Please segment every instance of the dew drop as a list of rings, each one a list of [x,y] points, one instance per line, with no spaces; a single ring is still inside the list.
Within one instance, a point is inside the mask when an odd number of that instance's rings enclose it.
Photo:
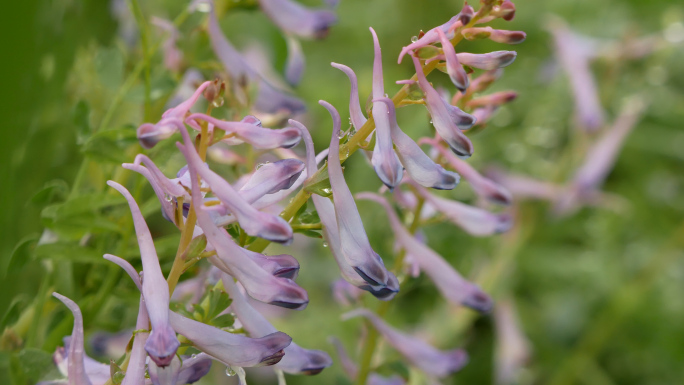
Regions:
[[[191,357],[191,359],[194,359],[198,356],[196,354],[192,354]]]
[[[323,247],[327,248],[328,247],[328,243],[327,242],[323,242]]]
[[[216,97],[212,102],[212,104],[214,108],[218,108],[222,106],[223,106],[224,102],[225,101],[223,97]]]
[[[235,369],[234,371],[232,368],[233,367],[227,366],[225,371],[226,375],[230,377],[232,377],[236,375]]]
[[[429,123],[432,124],[433,124],[433,120],[430,120]]]
[[[266,162],[258,164],[257,163],[256,170],[257,170],[264,166],[265,165],[270,163],[271,162],[267,161]]]
[[[417,36],[413,36],[412,38],[411,36],[411,41],[414,43],[418,41],[419,40]]]
[[[384,95],[385,98],[389,98],[389,96],[386,92]]]

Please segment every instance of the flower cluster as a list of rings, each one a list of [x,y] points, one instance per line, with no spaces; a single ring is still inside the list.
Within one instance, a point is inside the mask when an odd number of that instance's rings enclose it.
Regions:
[[[262,252],[269,242],[291,245],[295,231],[319,229],[337,264],[343,281],[335,282],[335,294],[344,304],[357,306],[364,290],[388,305],[409,278],[424,271],[448,302],[487,314],[494,306],[491,297],[462,275],[416,233],[419,223],[429,217],[451,221],[472,236],[488,236],[508,230],[512,219],[486,205],[510,205],[512,195],[499,184],[481,175],[466,161],[475,151],[468,134],[484,124],[498,107],[513,100],[516,94],[510,91],[481,95],[517,57],[514,51],[498,51],[484,54],[456,53],[454,45],[462,40],[490,39],[499,43],[515,44],[524,41],[525,33],[477,26],[497,18],[512,20],[516,9],[510,0],[484,0],[477,12],[469,5],[446,23],[422,34],[400,52],[399,61],[408,54],[417,72],[413,79],[397,82],[403,86],[392,100],[386,95],[378,34],[371,28],[374,51],[371,108],[366,118],[359,102],[357,78],[352,68],[332,62],[351,82],[349,110],[351,127],[343,133],[340,114],[329,102],[319,102],[333,117],[330,147],[316,156],[313,140],[305,125],[291,118],[285,128],[267,128],[263,122],[278,122],[304,111],[304,103],[272,85],[239,54],[222,33],[214,9],[208,14],[208,33],[214,50],[232,81],[204,81],[190,97],[167,110],[158,122],[142,124],[136,132],[141,146],[148,149],[180,132],[181,141],[175,143],[187,164],[171,179],[143,153],[122,167],[140,173],[149,182],[160,203],[163,217],[182,231],[178,253],[167,279],[162,272],[153,239],[137,202],[124,186],[112,180],[107,183],[125,197],[132,216],[141,256],[142,273],[121,258],[109,254],[104,257],[126,271],[141,292],[136,332],[123,361],[109,377],[110,366],[95,362],[84,355],[83,322],[77,304],[58,294],[54,294],[72,310],[75,320],[71,337],[58,354],[71,384],[103,383],[144,384],[146,371],[153,384],[190,384],[208,372],[212,360],[219,361],[245,381],[243,368],[269,365],[288,374],[316,374],[333,364],[327,353],[298,346],[288,335],[274,328],[253,301],[286,309],[304,310],[310,301],[307,292],[296,281],[300,265],[292,255],[267,255]],[[459,371],[469,360],[463,348],[441,351],[421,339],[395,329],[377,312],[361,307],[347,313],[346,318],[361,316],[413,366],[435,380]],[[292,57],[286,78],[295,84],[302,69],[301,50],[293,37],[321,38],[336,18],[330,10],[310,10],[288,0],[260,0],[261,8],[288,36]],[[372,247],[354,198],[376,201],[384,208],[399,249],[392,269]],[[206,162],[209,151],[221,148],[233,154],[232,163],[251,165],[229,147],[242,146],[280,159],[257,166],[231,183]],[[363,192],[354,196],[347,185],[342,163],[358,149],[367,150],[374,171],[385,186],[379,193]],[[436,135],[415,141],[398,126],[395,109],[416,104],[426,105]],[[246,81],[256,88],[256,98],[245,96],[255,113],[230,122],[211,116],[212,109],[221,107],[224,96],[240,96]],[[348,374],[360,384],[403,383],[405,379],[372,374],[369,360],[356,365],[345,355],[341,357]],[[463,176],[484,203],[476,208],[431,191],[455,189]],[[452,98],[429,83],[427,76],[434,68],[447,73],[457,90]],[[212,286],[199,303],[172,306],[169,302],[187,287],[195,299],[207,282]],[[202,273],[179,284],[179,277],[204,258],[210,262],[199,269]],[[307,213],[321,222],[303,222],[303,208],[310,198],[316,211]],[[210,103],[206,114],[191,111],[202,97]],[[302,160],[290,149],[303,140],[306,153]],[[397,214],[395,203],[406,218],[411,213],[413,222],[407,226]],[[434,150],[426,154],[420,144],[429,144]],[[187,356],[190,348],[200,352]]]

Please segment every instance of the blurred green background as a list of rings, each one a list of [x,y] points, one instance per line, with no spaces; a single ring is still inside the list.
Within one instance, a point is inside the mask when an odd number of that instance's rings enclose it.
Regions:
[[[516,18],[511,22],[495,21],[495,27],[526,31],[527,41],[508,48],[491,42],[466,42],[458,50],[485,52],[497,49],[515,49],[519,55],[493,90],[517,90],[519,98],[499,111],[488,128],[473,138],[477,151],[471,162],[478,168],[492,163],[539,179],[560,182],[568,179],[582,156],[565,151],[574,148],[573,98],[564,72],[554,71],[552,38],[544,27],[554,13],[581,34],[618,43],[628,38],[656,36],[669,42],[642,59],[616,61],[598,60],[592,66],[609,123],[614,119],[627,96],[638,95],[649,104],[645,114],[627,141],[603,190],[625,197],[629,205],[619,212],[587,207],[567,218],[553,219],[548,202],[521,202],[515,206],[519,225],[508,235],[475,239],[446,224],[427,227],[428,243],[468,276],[489,277],[495,297],[512,299],[518,310],[521,327],[531,346],[531,358],[518,377],[519,384],[684,384],[684,261],[683,254],[684,170],[684,44],[684,5],[674,1],[562,0],[518,0]],[[69,191],[85,155],[77,143],[84,130],[99,126],[106,109],[141,56],[139,41],[125,42],[117,32],[127,28],[113,17],[109,1],[10,1],[2,12],[2,124],[0,187],[3,208],[0,250],[0,315],[23,309],[39,292],[46,268],[27,250],[49,220],[40,214],[53,198]],[[370,94],[372,43],[368,27],[376,29],[382,46],[386,89],[391,95],[400,88],[392,83],[414,73],[409,60],[398,66],[394,58],[411,37],[442,23],[461,9],[460,0],[342,0],[338,9],[339,20],[326,40],[302,42],[308,65],[297,93],[310,107],[307,121],[319,149],[327,146],[330,130],[329,115],[315,103],[322,98],[337,106],[345,120],[349,90],[347,78],[328,65],[332,61],[345,64],[357,71],[362,95]],[[403,330],[419,330],[442,348],[464,346],[471,355],[471,364],[443,384],[494,384],[495,329],[492,318],[466,316],[446,305],[428,278],[420,277],[399,296],[387,320]],[[359,321],[339,321],[344,310],[330,301],[329,285],[338,275],[336,266],[320,243],[297,237],[292,253],[302,262],[299,283],[311,293],[310,307],[275,322],[302,346],[327,350],[337,360],[326,337],[337,334],[356,358]],[[279,31],[258,10],[237,10],[220,20],[225,33],[240,48],[258,39],[270,54],[276,69],[281,72],[287,49]],[[88,329],[116,330],[133,325],[137,300],[129,282],[122,281],[118,289],[125,300],[109,303],[85,322]],[[51,286],[82,298],[108,270],[59,255],[55,262],[74,264]],[[197,30],[203,15],[192,15],[182,27],[180,44],[186,63],[204,63],[203,72],[210,76],[213,57],[205,34]],[[125,95],[108,128],[133,130],[143,121],[142,84],[139,79]],[[358,203],[375,250],[390,256],[393,244],[384,214],[374,204]],[[162,67],[159,53],[152,62],[153,114],[156,120],[179,78]],[[373,190],[381,184],[357,154],[346,169],[351,190]],[[399,123],[413,138],[429,134],[427,113],[418,106],[400,110]],[[118,147],[101,157],[97,147],[86,149],[87,155],[114,168],[119,158],[133,160],[130,135],[112,139]],[[143,1],[143,15],[175,18],[187,3],[181,1]],[[290,384],[347,384],[338,363],[315,378],[287,377]],[[158,217],[149,221],[154,234],[173,244],[172,228]],[[0,380],[15,359],[11,352],[0,352]],[[51,352],[59,340],[36,337],[32,346]],[[217,370],[205,383],[236,383]],[[450,196],[469,201],[474,197],[462,185]],[[159,251],[164,267],[168,269],[175,250]],[[27,262],[8,271],[12,252]],[[399,356],[386,346],[380,351],[389,363]],[[448,86],[448,77],[435,73],[430,81]],[[168,161],[171,145],[152,153]],[[51,196],[35,195],[49,183]],[[71,317],[60,308],[56,318]],[[163,38],[152,28],[153,42]],[[149,198],[152,192],[146,185],[143,194]],[[261,383],[255,375],[249,383]]]

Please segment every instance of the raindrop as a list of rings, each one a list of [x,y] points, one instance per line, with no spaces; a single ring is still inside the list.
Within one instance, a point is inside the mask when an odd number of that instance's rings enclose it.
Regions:
[[[412,38],[411,36],[411,41],[414,43],[418,41],[419,40],[417,36],[413,36]]]
[[[216,97],[212,102],[212,104],[214,108],[218,108],[222,106],[223,106],[224,102],[225,101],[223,97]]]
[[[430,120],[429,123],[432,124],[433,124],[433,120]]]
[[[192,354],[191,357],[191,359],[194,359],[198,356],[196,354]]]
[[[232,369],[232,367],[228,366],[225,371],[226,375],[230,377],[235,376],[236,374],[235,370]]]
[[[389,98],[389,96],[386,92],[384,95],[385,98]]]
[[[256,170],[257,170],[264,166],[265,165],[270,163],[271,162],[267,161],[266,162],[258,164],[257,163]]]
[[[323,247],[327,248],[328,247],[328,243],[327,242],[323,242]]]

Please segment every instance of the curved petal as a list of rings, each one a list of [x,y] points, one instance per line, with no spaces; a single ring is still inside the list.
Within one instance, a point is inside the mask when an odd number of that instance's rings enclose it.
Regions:
[[[320,373],[323,369],[332,365],[332,361],[328,354],[319,350],[314,350],[304,349],[293,342],[284,350],[285,356],[275,367],[287,373],[294,374],[302,374],[311,375]],[[257,310],[250,306],[246,299],[240,291],[233,278],[224,274],[222,280],[225,288],[233,301],[231,307],[245,328],[252,336],[259,337],[276,332],[276,330]]]
[[[270,129],[243,122],[231,122],[223,121],[201,113],[197,113],[189,116],[185,121],[198,120],[206,121],[214,125],[214,127],[225,131],[228,133],[233,133],[240,139],[259,149],[274,149],[279,147],[290,148],[298,144],[301,138],[297,129],[293,127],[288,127],[280,129]]]
[[[387,106],[381,102],[373,102],[372,112],[375,122],[376,127],[375,134],[376,140],[372,155],[371,161],[376,173],[383,183],[391,190],[400,183],[403,176],[403,168],[393,149],[389,118]],[[370,28],[371,33],[373,37],[374,47],[373,82],[373,98],[377,99],[385,96],[383,76],[381,50],[377,36],[374,30]]]
[[[179,377],[181,365],[180,359],[175,355],[173,359],[168,366],[164,367],[159,367],[153,362],[155,361],[150,361],[148,368],[149,376],[153,384],[154,385],[176,385]]]
[[[122,194],[128,202],[133,219],[140,250],[144,274],[142,289],[146,302],[147,309],[152,327],[152,331],[146,343],[145,348],[152,359],[160,366],[165,366],[169,364],[180,344],[173,330],[168,324],[169,302],[169,289],[161,270],[151,234],[136,202],[125,187],[113,181],[108,181],[107,184]]]
[[[388,280],[387,271],[381,258],[371,247],[353,197],[345,182],[339,156],[340,117],[334,107],[325,101],[318,102],[329,111],[333,120],[333,129],[328,158],[328,171],[333,197],[340,242],[340,249],[345,259],[364,280],[373,286],[381,286],[386,284]]]
[[[370,193],[359,193],[357,198],[372,200],[382,205],[386,211],[396,239],[400,242],[407,252],[413,256],[420,267],[433,281],[445,298],[454,304],[465,305],[481,312],[488,312],[492,306],[492,300],[476,285],[466,280],[448,263],[434,251],[414,238],[401,224],[396,214],[385,198],[376,194]]]
[[[143,385],[145,381],[146,359],[145,345],[149,335],[149,333],[140,330],[146,330],[149,326],[149,319],[144,298],[141,294],[138,316],[135,329],[139,331],[135,335],[128,366],[126,370],[126,374],[121,385]],[[150,360],[150,365],[154,365],[154,360]]]
[[[241,226],[249,235],[261,237],[274,242],[289,244],[292,240],[293,234],[289,224],[280,217],[258,211],[241,197],[227,181],[211,170],[201,160],[185,128],[181,129],[185,145],[177,143],[178,147],[187,159],[188,165],[198,173],[211,187],[212,191],[238,220]],[[201,195],[195,195],[200,199]]]
[[[390,98],[382,97],[378,101],[385,103],[389,112],[389,116],[392,138],[396,147],[396,152],[410,177],[423,186],[437,189],[450,190],[456,187],[460,181],[460,177],[458,174],[445,170],[441,165],[437,164],[420,149],[419,145],[401,130],[396,121],[396,114],[394,105]]]
[[[252,203],[265,195],[275,193],[282,190],[291,188],[304,169],[304,163],[296,159],[283,159],[272,163],[264,164],[256,170],[246,184],[242,186],[238,192],[248,203]]]
[[[66,305],[72,313],[74,317],[74,324],[68,350],[68,364],[67,375],[70,384],[79,385],[90,385],[91,383],[86,373],[84,362],[85,355],[84,344],[84,331],[82,314],[80,309],[76,303],[70,299],[53,291],[53,296],[58,299]]]
[[[454,36],[453,29],[455,23],[459,22],[461,17],[461,12],[453,17],[447,22],[426,32],[421,38],[411,44],[402,48],[398,61],[399,65],[401,63],[403,58],[407,53],[432,44],[439,41],[439,37],[437,29],[441,29],[447,36],[450,40]]]
[[[305,66],[305,58],[299,41],[295,38],[287,36],[286,38],[287,48],[287,58],[285,66],[285,78],[290,85],[295,86],[300,83]]]
[[[437,29],[446,61],[447,72],[452,82],[461,92],[465,92],[469,85],[469,79],[465,71],[458,60],[454,47],[446,35],[441,29]]]
[[[360,103],[357,78],[353,70],[347,66],[332,62],[331,66],[340,70],[346,74],[349,79],[351,88],[350,92],[349,111],[352,124],[356,130],[360,130],[367,120],[362,111]]]
[[[398,351],[411,363],[429,375],[439,378],[445,377],[452,373],[460,370],[467,363],[468,359],[467,353],[461,349],[442,351],[435,348],[420,339],[404,334],[393,328],[367,309],[358,309],[344,315],[348,319],[354,317],[362,316],[369,320],[380,334],[382,334],[388,343]]]
[[[183,356],[183,363],[178,377],[177,384],[191,384],[196,382],[204,376],[211,370],[212,360],[210,356],[204,353],[200,353],[192,356]]]
[[[418,78],[418,82],[425,95],[425,100],[426,106],[432,118],[433,125],[439,134],[456,154],[465,158],[472,156],[473,152],[473,147],[471,141],[460,131],[470,128],[475,122],[475,118],[470,115],[451,105],[441,97],[437,91],[433,88],[427,80],[423,72],[419,59],[412,56]]]
[[[486,70],[492,70],[505,67],[511,64],[515,61],[517,54],[515,51],[494,51],[486,54],[458,53],[456,56],[461,64],[471,67]]]

